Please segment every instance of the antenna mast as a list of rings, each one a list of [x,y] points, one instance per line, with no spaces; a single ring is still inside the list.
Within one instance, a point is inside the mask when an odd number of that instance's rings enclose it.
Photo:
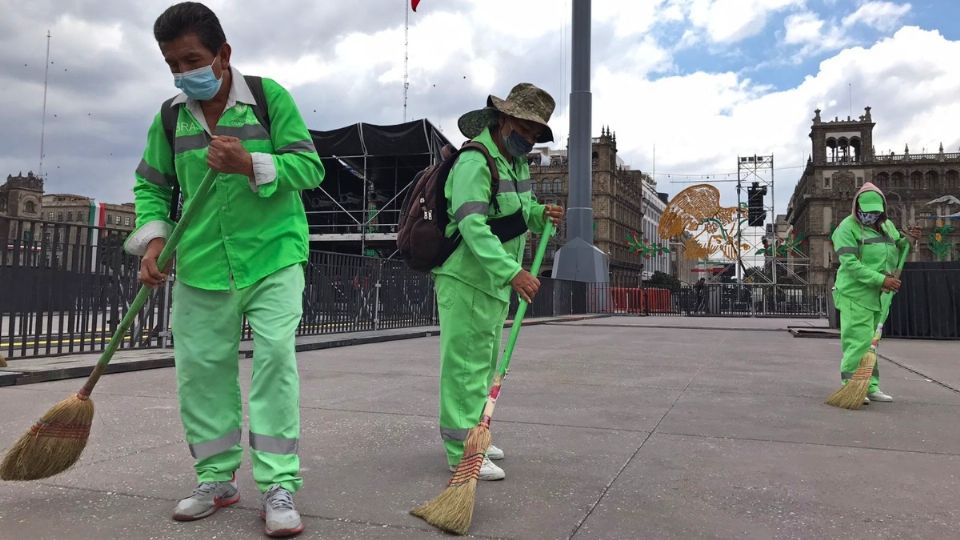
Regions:
[[[50,61],[50,44],[51,34],[48,29],[47,38],[46,56],[44,74],[44,84],[43,101],[41,127],[40,154],[40,161],[38,171],[38,176],[42,177],[44,154],[45,125],[46,113],[47,92],[48,80],[48,73]]]

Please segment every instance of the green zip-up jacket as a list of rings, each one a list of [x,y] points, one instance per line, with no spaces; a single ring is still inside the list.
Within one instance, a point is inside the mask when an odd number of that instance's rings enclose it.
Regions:
[[[463,240],[455,251],[434,273],[452,277],[495,298],[508,302],[510,298],[510,282],[520,272],[527,234],[522,235],[503,244],[493,233],[486,221],[490,218],[507,216],[521,209],[528,228],[535,233],[542,233],[545,224],[544,205],[538,203],[532,193],[529,166],[525,159],[508,160],[494,143],[488,128],[472,140],[485,146],[495,162],[501,179],[497,199],[500,212],[490,203],[492,194],[491,175],[486,159],[479,151],[468,151],[461,154],[451,171],[445,186],[450,222],[445,230],[448,237],[459,231]]]
[[[299,191],[319,187],[325,172],[310,135],[292,98],[286,90],[271,79],[262,78],[270,122],[270,134],[261,126],[252,109],[255,100],[241,73],[232,68],[232,84],[226,108],[211,134],[238,137],[253,157],[254,179],[238,174],[220,174],[204,207],[184,233],[177,251],[177,279],[192,287],[208,290],[229,290],[231,278],[238,289],[247,287],[278,270],[307,260],[309,242],[307,222]],[[169,236],[173,224],[168,218],[174,179],[178,180],[187,207],[207,170],[207,149],[212,137],[198,103],[181,94],[172,103],[180,108],[173,148],[169,145],[158,113],[148,131],[146,148],[135,176],[136,229],[126,241],[127,252],[142,256],[150,239]]]
[[[880,293],[885,277],[889,274],[893,274],[897,268],[901,250],[908,248],[908,240],[902,236],[895,225],[888,219],[883,220],[879,230],[862,225],[856,216],[856,201],[860,194],[866,191],[875,191],[883,195],[873,184],[866,182],[854,198],[853,214],[843,220],[832,235],[832,242],[840,263],[835,285],[834,297],[841,296],[864,308],[874,311],[880,311]]]

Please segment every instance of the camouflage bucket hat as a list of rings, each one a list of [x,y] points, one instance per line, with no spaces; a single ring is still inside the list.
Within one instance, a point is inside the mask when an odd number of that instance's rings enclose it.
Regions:
[[[463,135],[471,139],[480,134],[484,129],[493,125],[500,113],[522,120],[533,122],[544,127],[543,131],[536,142],[541,143],[554,141],[553,135],[548,123],[555,107],[555,101],[547,92],[529,83],[520,83],[512,89],[505,100],[492,95],[488,96],[487,104],[485,108],[472,111],[465,114],[458,119],[458,125]]]

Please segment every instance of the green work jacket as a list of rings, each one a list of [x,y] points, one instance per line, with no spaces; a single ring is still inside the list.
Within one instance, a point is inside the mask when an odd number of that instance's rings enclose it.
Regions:
[[[254,179],[238,174],[221,174],[212,190],[210,198],[183,235],[177,250],[177,279],[192,287],[208,290],[229,290],[231,278],[238,289],[247,287],[278,270],[307,260],[309,241],[308,228],[300,191],[319,186],[324,176],[324,168],[294,101],[287,91],[272,79],[262,78],[270,122],[270,134],[260,125],[253,111],[255,99],[242,75],[233,68],[231,90],[227,105],[212,134],[238,137],[253,157]],[[127,251],[140,256],[152,238],[168,236],[174,224],[168,219],[174,178],[180,182],[186,209],[207,170],[207,149],[212,136],[198,103],[181,94],[172,104],[180,108],[173,148],[168,144],[158,112],[150,127],[142,160],[136,172],[134,190],[137,228],[126,241]]]
[[[493,140],[488,128],[472,140],[485,146],[496,164],[500,178],[497,200],[499,211],[490,203],[492,194],[491,175],[486,159],[479,151],[468,151],[461,154],[451,171],[445,186],[450,221],[445,232],[449,238],[458,230],[464,240],[443,265],[435,270],[435,274],[450,276],[493,297],[506,302],[510,299],[510,282],[520,272],[527,234],[502,243],[491,230],[487,219],[508,216],[520,209],[528,228],[535,233],[542,233],[545,224],[544,205],[538,203],[531,189],[529,165],[525,158],[510,160],[503,155]]]

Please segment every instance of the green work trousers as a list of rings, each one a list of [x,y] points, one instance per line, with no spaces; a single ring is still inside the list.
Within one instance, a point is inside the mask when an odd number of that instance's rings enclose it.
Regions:
[[[484,407],[496,366],[504,323],[508,312],[508,303],[493,297],[450,276],[438,275],[435,280],[439,315],[441,368],[440,375],[440,405],[439,422],[441,434],[449,465],[457,465],[462,458],[465,440],[469,429],[477,425]]]
[[[840,326],[842,353],[842,359],[840,368],[842,382],[850,379],[859,366],[862,356],[868,351],[877,326],[880,322],[881,312],[865,308],[842,296],[836,295],[836,305],[840,312]],[[879,367],[876,363],[870,381],[869,392],[879,391]]]
[[[277,271],[249,287],[237,290],[232,283],[229,291],[212,291],[194,288],[178,282],[174,289],[172,321],[180,411],[188,445],[194,458],[198,482],[229,481],[240,465],[242,455],[241,440],[242,412],[238,357],[243,317],[247,317],[254,339],[251,388],[249,394],[249,440],[254,479],[262,493],[276,483],[293,493],[303,485],[299,472],[299,378],[295,354],[295,333],[302,315],[303,266],[296,264]]]

